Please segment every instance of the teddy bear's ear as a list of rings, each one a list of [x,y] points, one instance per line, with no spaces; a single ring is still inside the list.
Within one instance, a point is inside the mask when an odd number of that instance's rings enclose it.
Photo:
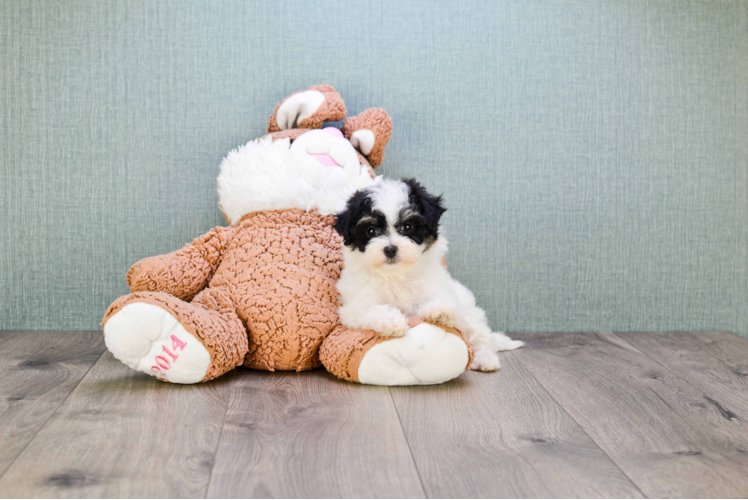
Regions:
[[[318,129],[323,127],[323,123],[327,121],[338,121],[344,119],[346,115],[346,108],[343,100],[337,91],[330,85],[315,85],[306,90],[297,92],[286,98],[277,105],[275,111],[270,117],[268,128],[269,133],[297,128],[310,129]]]
[[[382,109],[375,108],[367,110],[354,117],[350,117],[346,119],[341,130],[346,138],[366,157],[373,168],[377,168],[383,162],[385,147],[390,138],[392,130],[392,121],[387,112]]]

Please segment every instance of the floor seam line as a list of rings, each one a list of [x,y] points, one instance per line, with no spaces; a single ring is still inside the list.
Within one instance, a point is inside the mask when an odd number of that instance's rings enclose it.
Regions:
[[[685,331],[675,332],[676,333],[684,333],[693,339],[704,348],[703,351],[706,355],[713,358],[721,364],[729,367],[727,360],[707,349],[711,345],[697,335],[693,335],[700,332],[698,331]],[[646,353],[633,344],[624,337],[624,335],[640,332],[609,332],[628,344],[635,349],[659,364],[667,368],[674,373],[674,371],[660,361]],[[716,332],[724,332],[743,340],[743,338],[733,332],[725,330],[713,330]],[[703,332],[708,332],[712,330],[706,330]]]
[[[49,417],[45,421],[39,428],[31,439],[26,444],[7,467],[0,474],[0,481],[4,476],[10,470],[15,463],[21,456],[32,442],[36,439],[39,433],[47,426],[50,421],[69,397],[73,393],[95,365],[97,364],[107,351],[105,347],[102,352],[81,377],[77,384],[75,385],[55,409],[51,412]]]
[[[705,390],[693,384],[690,379],[677,372],[668,365],[646,353],[617,333],[609,332],[620,340],[624,342],[645,357],[649,359],[669,372],[679,380],[683,382],[697,393],[703,394],[701,395],[707,398],[707,394],[717,397],[717,394],[714,394],[713,390]],[[708,355],[712,357],[721,364],[727,366],[725,361],[707,351],[704,352]],[[690,336],[698,341],[698,337],[692,335]],[[703,346],[707,346],[703,341],[699,341]],[[687,330],[685,333],[690,334]]]
[[[569,417],[579,428],[598,448],[635,488],[635,489],[641,493],[644,498],[651,498],[643,492],[639,486],[602,447],[572,415],[536,377],[527,366],[522,363],[520,358],[512,353],[510,353],[530,376],[534,379],[543,390]]]
[[[223,431],[225,426],[226,419],[231,400],[233,395],[233,388],[234,382],[236,378],[236,369],[234,369],[232,373],[232,380],[230,381],[231,385],[228,397],[227,396],[226,407],[222,421],[222,423],[217,442],[213,457],[213,462],[211,467],[211,471],[206,487],[205,494],[203,498],[208,498],[209,489],[212,479],[215,468],[218,450],[219,450],[222,438]]]
[[[409,440],[405,431],[399,411],[393,397],[390,387],[387,387],[387,390],[396,413],[401,430],[403,436],[408,447],[412,462],[416,471],[423,493],[425,498],[430,498],[426,489],[419,469],[412,450]]]

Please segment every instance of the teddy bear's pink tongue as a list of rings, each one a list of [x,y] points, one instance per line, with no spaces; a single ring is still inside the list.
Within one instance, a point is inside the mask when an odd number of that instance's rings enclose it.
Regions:
[[[324,154],[314,154],[310,153],[310,157],[311,156],[319,162],[326,166],[340,166],[331,156]]]

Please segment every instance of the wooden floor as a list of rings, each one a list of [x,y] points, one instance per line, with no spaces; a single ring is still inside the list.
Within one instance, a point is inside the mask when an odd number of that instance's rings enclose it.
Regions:
[[[169,385],[128,369],[105,351],[101,332],[0,332],[0,497],[671,497],[748,497],[748,341],[726,332],[547,334],[512,335],[529,343],[523,350],[502,354],[502,371],[492,374],[468,373],[442,386],[393,388],[363,386],[340,381],[321,370],[303,373],[267,373],[240,369],[211,383],[194,386]]]

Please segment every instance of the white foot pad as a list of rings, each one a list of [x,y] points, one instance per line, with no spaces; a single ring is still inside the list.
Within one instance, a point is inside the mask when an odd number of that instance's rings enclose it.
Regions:
[[[108,320],[104,327],[105,341],[107,347],[116,358],[135,370],[176,383],[187,384],[200,382],[206,375],[210,362],[210,355],[205,347],[178,322],[169,312],[155,305],[144,303],[134,303],[126,306]]]
[[[439,384],[455,378],[465,371],[469,359],[468,348],[460,338],[428,323],[423,323],[408,330],[404,336],[383,342],[373,347],[366,353],[359,366],[358,375],[359,381],[364,384],[393,386],[400,385],[422,385]]]

